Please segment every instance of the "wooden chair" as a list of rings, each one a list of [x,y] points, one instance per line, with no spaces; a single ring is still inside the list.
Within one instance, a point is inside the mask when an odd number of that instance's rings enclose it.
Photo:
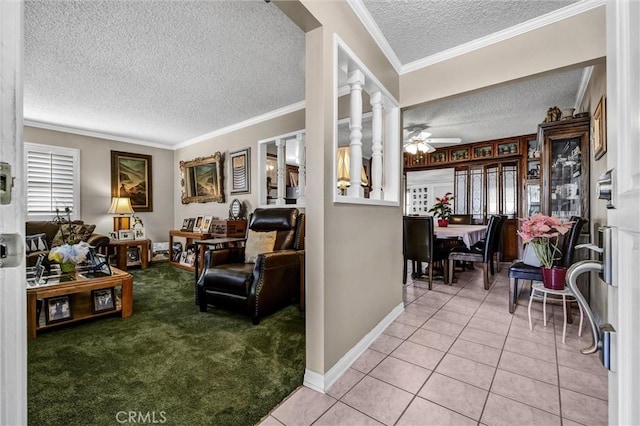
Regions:
[[[468,225],[472,224],[472,216],[470,215],[457,214],[455,215],[451,215],[449,218],[449,223],[453,225],[457,225],[462,224]]]
[[[422,273],[422,262],[428,263],[428,277],[429,289],[432,289],[433,271],[433,263],[439,261],[447,261],[447,252],[437,249],[435,243],[433,216],[403,216],[403,284],[406,284],[407,270],[407,261],[410,260],[414,262],[414,276],[420,276]],[[416,262],[418,272],[416,275]],[[442,270],[446,270],[446,265]]]

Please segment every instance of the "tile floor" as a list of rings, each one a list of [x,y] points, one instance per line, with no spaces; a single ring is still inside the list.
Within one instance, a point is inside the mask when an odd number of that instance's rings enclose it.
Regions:
[[[607,425],[607,375],[596,355],[584,356],[578,350],[591,344],[590,328],[585,322],[582,338],[578,337],[578,321],[568,325],[566,343],[562,343],[562,306],[547,308],[548,326],[543,328],[542,304],[534,302],[532,309],[533,332],[528,329],[527,294],[522,294],[514,316],[508,313],[508,280],[505,267],[495,278],[489,291],[483,289],[480,270],[457,272],[458,282],[450,287],[435,279],[432,292],[424,280],[409,280],[404,292],[405,310],[324,395],[301,386],[261,421],[262,426],[330,425]]]

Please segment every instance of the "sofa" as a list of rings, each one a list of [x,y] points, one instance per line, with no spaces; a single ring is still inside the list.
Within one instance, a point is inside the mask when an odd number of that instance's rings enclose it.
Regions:
[[[26,266],[34,266],[39,255],[43,253],[48,255],[49,249],[64,244],[64,238],[68,238],[70,228],[78,240],[85,241],[95,248],[106,246],[110,240],[108,236],[96,233],[94,233],[95,225],[87,225],[81,220],[71,221],[71,228],[67,223],[63,223],[51,221],[27,221],[25,226]],[[63,224],[64,228],[60,231]]]

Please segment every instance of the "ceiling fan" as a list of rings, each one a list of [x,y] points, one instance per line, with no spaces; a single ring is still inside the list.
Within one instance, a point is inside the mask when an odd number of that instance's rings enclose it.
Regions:
[[[455,144],[463,142],[461,138],[431,138],[431,133],[425,130],[429,127],[425,124],[418,124],[405,127],[405,130],[409,130],[410,133],[408,134],[403,147],[406,152],[413,154],[415,154],[419,151],[423,153],[430,153],[435,151],[437,149],[432,145],[443,144]]]

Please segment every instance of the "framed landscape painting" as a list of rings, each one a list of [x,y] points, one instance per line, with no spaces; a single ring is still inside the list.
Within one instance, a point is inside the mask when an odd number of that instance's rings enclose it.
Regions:
[[[111,167],[112,197],[129,197],[131,202],[132,207],[135,212],[149,212],[153,211],[152,193],[152,159],[151,155],[138,154],[115,151],[111,151]]]
[[[230,192],[233,194],[237,194],[250,193],[250,148],[248,148],[243,150],[231,153],[230,155],[232,179],[232,187]]]

